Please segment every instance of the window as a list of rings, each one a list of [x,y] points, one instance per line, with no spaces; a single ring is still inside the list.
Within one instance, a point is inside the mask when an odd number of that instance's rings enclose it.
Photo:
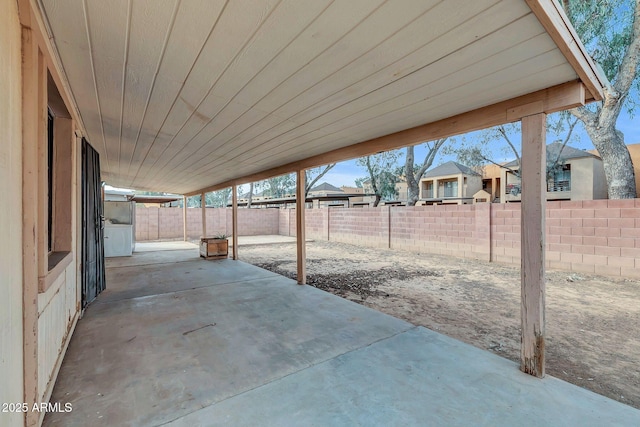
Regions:
[[[547,182],[547,192],[556,192],[571,191],[571,165],[567,164],[562,166],[551,172],[549,178]]]
[[[48,188],[47,197],[48,211],[47,226],[48,234],[47,238],[48,248],[48,252],[52,252],[52,240],[53,232],[52,234],[53,224],[53,178],[54,156],[54,116],[50,109],[48,109],[47,132],[47,158],[48,156],[47,173]]]
[[[72,200],[74,157],[73,145],[75,140],[71,118],[50,74],[47,83],[47,96],[48,108],[46,149],[47,147],[47,201],[47,216],[46,220],[47,246],[47,263],[48,271],[52,271],[72,251],[72,213],[73,209]]]
[[[433,182],[431,181],[426,181],[428,182],[423,182],[423,193],[422,197],[425,198],[432,198],[434,197],[433,192]]]
[[[443,181],[444,186],[444,190],[443,197],[447,198],[448,197],[457,197],[458,195],[458,180],[457,179],[453,180]]]

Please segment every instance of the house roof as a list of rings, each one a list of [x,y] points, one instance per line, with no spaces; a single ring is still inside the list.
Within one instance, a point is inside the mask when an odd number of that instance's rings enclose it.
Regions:
[[[97,0],[38,1],[65,87],[69,88],[82,133],[100,154],[103,179],[112,185],[191,195],[421,142],[520,119],[517,114],[556,111],[601,98],[605,80],[593,64],[556,0],[478,0],[464,4],[432,0],[341,2],[315,0],[284,2],[265,0],[256,5],[254,0],[176,2],[174,7],[156,7],[146,2],[116,2]]]
[[[581,158],[591,157],[600,159],[600,157],[594,154],[584,150],[577,149],[573,147],[565,145],[563,149],[561,142],[554,142],[546,146],[546,154],[547,160],[554,159],[554,160],[559,157],[564,160],[568,160],[572,159]],[[507,163],[503,166],[510,167],[518,166],[518,160],[514,160]]]
[[[322,182],[324,183],[318,185],[314,187],[309,190],[310,192],[321,191],[334,192],[341,193],[345,192],[340,188],[336,187],[326,182]]]
[[[480,174],[468,167],[464,165],[458,163],[454,161],[450,161],[429,170],[423,175],[423,178],[437,177],[442,176],[455,175],[459,174],[470,175],[480,175]]]

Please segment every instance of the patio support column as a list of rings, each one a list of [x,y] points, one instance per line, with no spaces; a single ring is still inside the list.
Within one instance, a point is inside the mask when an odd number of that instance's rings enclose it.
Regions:
[[[234,260],[238,260],[238,214],[237,191],[237,186],[233,184],[232,189],[232,244],[233,246],[232,251],[232,256]]]
[[[202,225],[202,233],[203,237],[207,237],[206,220],[206,208],[205,193],[201,193],[201,205]]]
[[[184,241],[187,241],[188,238],[187,233],[187,196],[183,196],[183,233]]]
[[[521,214],[521,320],[522,324],[521,349],[521,371],[542,378],[545,373],[545,235],[546,181],[546,114],[541,113],[522,118],[522,147],[521,182],[522,193]]]
[[[297,276],[298,284],[302,285],[306,284],[306,249],[305,226],[305,184],[306,177],[305,170],[297,170],[296,189],[296,230],[297,252]]]

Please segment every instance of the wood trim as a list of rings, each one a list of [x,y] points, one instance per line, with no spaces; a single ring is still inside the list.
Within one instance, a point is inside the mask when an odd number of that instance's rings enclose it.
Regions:
[[[203,192],[216,191],[234,185],[238,185],[261,180],[295,171],[347,160],[398,148],[487,128],[519,120],[528,115],[540,113],[551,113],[585,104],[585,90],[581,82],[573,81],[495,104],[455,116],[362,142],[273,168],[264,171],[210,186],[186,194],[193,195]]]
[[[37,162],[38,168],[37,179],[38,185],[37,189],[38,219],[38,229],[42,231],[37,234],[38,262],[38,276],[44,276],[48,271],[47,257],[48,251],[48,237],[49,233],[48,224],[48,176],[47,172],[48,168],[48,135],[47,133],[48,125],[47,71],[42,51],[38,48],[37,103],[38,113],[35,119],[32,123],[36,123],[37,129],[37,138],[35,142],[38,148]],[[23,118],[23,123],[29,123],[31,120]],[[55,212],[51,213],[55,218]],[[53,202],[55,206],[55,198]]]
[[[23,295],[23,391],[24,402],[31,406],[38,401],[38,269],[39,262],[38,236],[43,231],[39,229],[38,210],[38,162],[33,160],[38,158],[39,134],[39,126],[22,126],[22,204],[23,218],[22,229]],[[22,123],[37,123],[40,115],[38,87],[39,89],[39,55],[37,45],[33,38],[33,32],[28,28],[22,27]],[[38,420],[37,414],[29,411],[25,414],[25,425],[29,426],[36,425]]]
[[[297,170],[296,189],[296,235],[297,257],[297,278],[298,284],[302,285],[306,284],[306,261],[305,210],[305,185],[306,175],[305,170]]]
[[[206,210],[205,193],[201,193],[201,205],[202,225],[202,233],[203,237],[207,237],[206,218]]]
[[[234,260],[238,260],[238,211],[237,190],[237,186],[233,184],[232,189],[232,246],[232,256]]]
[[[520,368],[523,372],[539,377],[545,376],[545,219],[546,197],[546,114],[538,114],[522,119],[522,154],[521,177],[522,186],[521,231],[521,358]]]
[[[51,270],[47,272],[47,274],[38,278],[38,289],[39,293],[43,293],[47,291],[50,287],[66,269],[69,264],[71,263],[74,258],[74,254],[69,251]]]
[[[75,136],[73,132],[73,124],[71,119],[55,116],[54,119],[54,175],[53,186],[55,197],[53,226],[54,224],[53,251],[71,251],[73,247],[72,239],[73,219],[73,212],[72,197],[74,157],[73,145],[75,141]]]
[[[558,2],[553,0],[526,0],[526,2],[534,14],[570,64],[574,69],[586,87],[590,94],[592,99],[600,101],[604,98],[604,88],[609,84],[605,76],[602,76],[593,60],[587,52],[580,39],[564,11]]]
[[[184,241],[188,241],[187,230],[187,196],[183,196],[183,233]]]

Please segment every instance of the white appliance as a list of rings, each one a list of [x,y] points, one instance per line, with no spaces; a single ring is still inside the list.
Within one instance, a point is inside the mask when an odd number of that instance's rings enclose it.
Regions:
[[[110,257],[131,256],[132,254],[134,241],[133,238],[133,226],[130,224],[105,224],[104,231],[104,253],[105,257]]]

